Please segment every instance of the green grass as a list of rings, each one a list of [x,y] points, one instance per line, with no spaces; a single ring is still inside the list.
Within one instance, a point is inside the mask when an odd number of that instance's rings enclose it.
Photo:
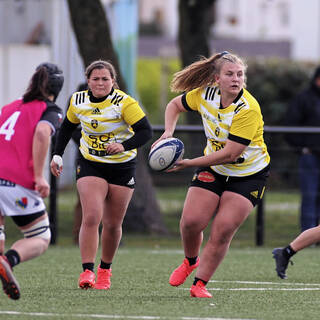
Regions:
[[[9,300],[4,294],[0,300],[0,319],[13,320],[36,319],[156,319],[170,319],[174,320],[193,319],[263,319],[267,320],[308,319],[318,319],[318,302],[320,298],[320,283],[318,275],[318,264],[317,249],[307,249],[294,256],[295,265],[288,270],[289,279],[284,281],[277,278],[270,249],[262,248],[240,248],[231,249],[212,280],[207,286],[214,298],[210,299],[193,299],[189,297],[189,289],[192,282],[193,275],[179,288],[170,287],[168,283],[169,273],[182,261],[182,251],[173,249],[162,248],[158,249],[125,247],[119,249],[113,264],[112,285],[110,291],[84,290],[77,289],[77,281],[81,268],[79,249],[72,246],[56,246],[50,248],[43,256],[19,265],[15,269],[15,274],[21,285],[21,298],[17,301]]]
[[[113,267],[112,288],[108,291],[83,291],[77,288],[77,281],[81,268],[79,248],[72,245],[73,206],[77,200],[75,190],[65,190],[59,193],[58,208],[58,219],[59,231],[58,244],[50,247],[44,255],[17,266],[14,273],[19,281],[22,291],[20,300],[14,302],[3,295],[0,301],[0,319],[12,320],[47,319],[106,319],[189,320],[240,319],[275,319],[280,320],[309,318],[318,319],[318,304],[320,293],[318,248],[305,249],[294,257],[295,266],[289,266],[288,274],[289,279],[284,281],[277,278],[271,253],[272,247],[287,245],[299,232],[298,222],[300,197],[298,192],[267,192],[265,198],[265,247],[255,247],[255,231],[256,211],[252,213],[236,234],[228,254],[207,287],[213,295],[214,299],[191,299],[188,292],[193,276],[180,289],[168,286],[168,278],[172,270],[181,262],[183,255],[179,233],[179,221],[187,188],[158,188],[157,195],[166,225],[170,233],[168,236],[124,234],[122,244],[114,260]],[[6,219],[7,247],[20,236],[10,219]],[[99,249],[96,265],[100,256]]]
[[[299,217],[300,195],[298,192],[274,192],[268,191],[265,196],[265,210],[264,247],[272,247],[285,245],[300,233],[299,225]],[[180,246],[179,223],[187,188],[175,188],[157,188],[157,196],[166,226],[169,232],[169,236],[163,237],[163,236],[140,234],[124,234],[123,236],[125,245],[142,246],[146,246],[146,241],[156,247],[169,247]],[[75,189],[59,191],[58,202],[58,244],[65,245],[72,245],[73,208],[77,200]],[[255,246],[256,232],[256,210],[253,210],[249,217],[240,228],[233,240],[232,247],[250,247]],[[6,218],[6,227],[8,238],[8,244],[20,237],[20,233],[12,222],[10,218]]]

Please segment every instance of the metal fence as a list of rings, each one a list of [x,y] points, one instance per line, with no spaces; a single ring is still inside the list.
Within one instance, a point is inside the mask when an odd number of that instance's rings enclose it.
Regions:
[[[271,158],[271,172],[269,180],[267,190],[271,188],[277,190],[290,189],[298,189],[298,174],[297,170],[298,156],[297,150],[293,150],[286,142],[284,138],[286,134],[295,134],[299,133],[304,134],[320,134],[320,127],[293,127],[271,126],[265,126],[265,139]],[[175,131],[175,137],[181,138],[185,145],[185,158],[193,157],[201,155],[206,142],[202,125],[178,125]],[[193,169],[187,169],[171,175],[166,175],[150,170],[155,186],[160,187],[170,186],[187,185],[192,175]],[[49,215],[52,234],[51,244],[55,244],[57,239],[57,182],[55,177],[51,175],[50,180],[51,188],[51,192],[49,200]],[[255,228],[255,244],[263,247],[264,243],[265,218],[264,201],[262,200],[257,208]],[[164,131],[164,125],[153,125],[154,136],[153,141]],[[146,153],[146,157],[150,149],[151,141],[141,151]]]

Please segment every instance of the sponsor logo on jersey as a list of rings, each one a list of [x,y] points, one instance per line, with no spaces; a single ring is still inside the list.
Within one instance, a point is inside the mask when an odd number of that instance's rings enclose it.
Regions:
[[[91,121],[91,125],[95,130],[98,126],[98,121],[94,119],[92,120]]]
[[[97,115],[95,114],[101,114],[101,112],[99,108],[98,107],[96,108],[92,111],[92,115],[93,114]]]
[[[24,197],[20,199],[16,199],[15,204],[20,207],[25,209],[27,207],[28,203],[28,199],[25,197]]]
[[[129,186],[136,184],[135,183],[135,179],[132,177],[127,184]]]
[[[209,183],[215,181],[215,178],[213,174],[207,171],[202,171],[204,172],[200,172],[197,177],[198,180],[204,182]]]

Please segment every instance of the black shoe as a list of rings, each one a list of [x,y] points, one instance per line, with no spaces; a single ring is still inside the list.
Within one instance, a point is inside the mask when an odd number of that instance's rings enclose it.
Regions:
[[[285,279],[287,278],[286,274],[286,270],[290,261],[293,266],[293,262],[289,259],[283,255],[283,248],[276,248],[271,252],[273,253],[273,257],[275,260],[276,264],[276,268],[277,274],[281,279]]]
[[[20,298],[20,290],[19,285],[12,272],[11,268],[9,264],[4,256],[0,256],[0,280],[2,281],[3,287],[4,292],[8,295],[9,298],[16,300]]]

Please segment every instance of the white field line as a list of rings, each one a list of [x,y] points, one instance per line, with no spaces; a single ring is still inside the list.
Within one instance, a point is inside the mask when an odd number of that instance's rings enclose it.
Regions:
[[[228,318],[214,318],[204,317],[206,318],[200,317],[171,317],[149,316],[140,316],[120,315],[116,315],[94,314],[72,314],[58,313],[28,312],[6,311],[1,311],[0,309],[0,314],[12,315],[17,316],[31,316],[35,317],[39,316],[44,317],[63,317],[68,318],[73,317],[84,318],[88,319],[89,318],[112,319],[120,319],[155,320],[163,320],[167,319],[178,320],[256,320],[254,319],[250,319]]]
[[[291,210],[294,211],[299,210],[300,206],[300,203],[298,202],[279,202],[275,203],[272,203],[266,204],[266,210],[273,211],[277,210],[278,211],[287,211]]]
[[[252,288],[248,287],[244,288],[210,288],[206,287],[207,290],[210,291],[320,291],[320,287],[318,288],[307,288],[309,287],[301,288],[269,288],[265,287],[259,288]],[[181,290],[191,290],[188,288],[178,288]]]
[[[297,288],[271,287],[252,287],[232,288],[211,288],[207,287],[208,292],[209,291],[320,291],[320,284],[318,283],[297,283],[275,282],[268,282],[246,281],[239,281],[219,280],[211,280],[208,282],[213,283],[221,283],[240,284],[244,284],[265,285],[269,285],[292,286],[305,286],[303,287]],[[188,288],[179,288],[182,290],[191,290]]]
[[[310,288],[304,287],[306,288],[207,288],[208,291],[319,291],[320,289],[320,288]]]
[[[213,283],[230,283],[245,284],[270,285],[276,285],[295,286],[319,286],[320,288],[320,283],[297,283],[291,282],[293,283],[287,282],[265,282],[247,281],[239,281],[221,280],[211,280],[208,282]]]
[[[265,208],[268,211],[295,211],[299,210],[300,206],[300,202],[278,202],[274,203],[266,203]],[[182,210],[184,201],[182,200],[159,200],[159,204],[161,208],[163,211],[178,210]]]

